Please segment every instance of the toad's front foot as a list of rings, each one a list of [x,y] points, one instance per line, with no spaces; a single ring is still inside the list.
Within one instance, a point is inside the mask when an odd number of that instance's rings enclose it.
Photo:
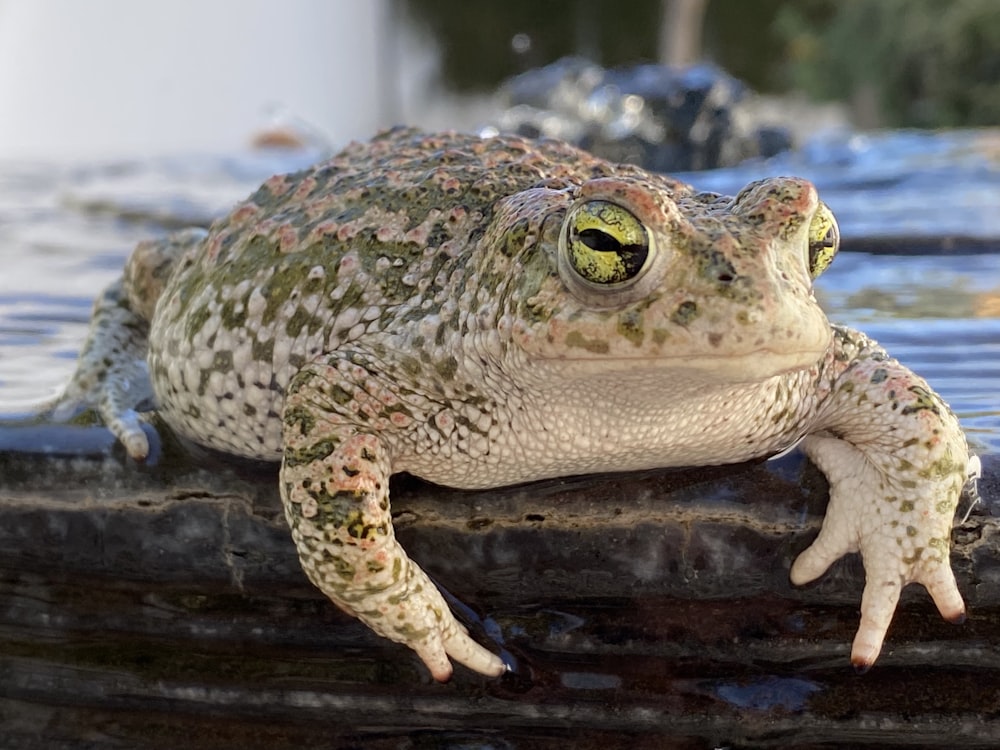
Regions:
[[[284,508],[303,569],[312,582],[339,607],[362,620],[378,634],[413,648],[438,681],[448,680],[452,673],[450,658],[484,675],[498,676],[506,669],[500,659],[470,638],[424,571],[408,557],[395,537],[389,502],[390,459],[386,439],[393,429],[392,415],[414,414],[415,406],[403,403],[375,372],[345,357],[333,357],[330,364],[302,370],[293,382],[285,409],[285,447],[280,482]],[[347,407],[352,420],[362,414],[373,432],[359,431],[336,411]]]
[[[920,492],[891,479],[855,446],[838,438],[810,436],[802,445],[810,457],[829,478],[831,488],[830,503],[818,538],[795,561],[789,574],[794,585],[806,584],[822,575],[833,562],[849,552],[860,552],[867,576],[861,604],[861,620],[851,651],[851,663],[861,671],[867,670],[878,657],[903,587],[912,582],[924,584],[944,619],[957,623],[964,621],[965,607],[949,563],[950,533],[956,504],[962,488],[965,456],[945,456],[940,459],[938,476],[920,486]]]
[[[367,595],[363,600],[341,605],[382,636],[408,646],[415,651],[437,681],[445,682],[453,675],[450,658],[476,672],[489,676],[499,676],[507,669],[500,658],[479,644],[469,636],[467,631],[455,618],[438,590],[421,569],[409,560],[404,561],[409,573],[400,584],[379,592]]]

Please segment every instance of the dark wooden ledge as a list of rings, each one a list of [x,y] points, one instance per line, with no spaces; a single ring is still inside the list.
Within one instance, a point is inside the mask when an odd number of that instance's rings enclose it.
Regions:
[[[908,588],[877,667],[860,677],[847,662],[861,588],[860,563],[846,558],[818,583],[799,590],[787,582],[789,563],[816,533],[827,495],[823,477],[799,455],[761,464],[560,480],[477,493],[441,489],[404,476],[394,480],[393,501],[397,533],[412,556],[469,609],[471,627],[484,641],[492,635],[519,664],[519,674],[487,681],[460,669],[449,686],[434,685],[408,650],[381,640],[339,612],[308,584],[299,568],[277,499],[274,467],[228,466],[202,454],[191,460],[170,446],[153,467],[126,462],[98,430],[85,431],[69,457],[45,453],[44,428],[0,431],[0,735],[9,747],[280,747],[311,743],[326,747],[609,747],[737,745],[810,747],[939,744],[986,747],[1000,743],[996,686],[1000,664],[999,460],[987,455],[980,503],[954,533],[953,562],[971,614],[962,627],[941,622],[923,590]]]

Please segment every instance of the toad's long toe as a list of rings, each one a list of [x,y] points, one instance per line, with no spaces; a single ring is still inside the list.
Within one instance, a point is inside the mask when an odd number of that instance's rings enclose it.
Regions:
[[[810,546],[797,557],[792,566],[789,573],[791,582],[795,585],[804,585],[818,578],[825,573],[834,562],[845,554],[856,551],[857,547],[852,544],[844,529],[833,526],[825,523],[819,535]]]
[[[444,645],[448,655],[457,662],[476,672],[493,677],[501,675],[506,669],[500,658],[476,642],[467,634],[461,631],[457,631],[445,637]]]
[[[965,620],[965,605],[957,586],[953,572],[948,564],[937,564],[926,570],[915,571],[905,577],[890,574],[880,578],[877,572],[869,574],[861,604],[861,621],[852,646],[851,663],[861,671],[865,671],[875,662],[882,648],[885,636],[898,603],[902,587],[910,582],[921,583],[926,587],[942,616],[950,622],[958,624]]]
[[[426,639],[408,643],[427,667],[436,681],[445,682],[451,678],[453,670],[450,658],[480,674],[493,677],[498,676],[506,670],[500,658],[479,644],[469,636],[465,628],[460,624],[447,612],[440,625],[440,629],[433,631]]]
[[[873,665],[880,653],[901,593],[902,583],[898,578],[869,578],[865,586],[861,604],[861,620],[852,645],[851,664],[860,671],[866,671]]]
[[[966,613],[965,604],[957,586],[954,574],[949,564],[936,567],[927,574],[916,579],[926,587],[943,618],[954,624],[960,624],[965,621]]]

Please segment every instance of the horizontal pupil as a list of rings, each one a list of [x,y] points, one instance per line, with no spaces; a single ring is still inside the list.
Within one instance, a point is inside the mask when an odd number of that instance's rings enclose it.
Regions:
[[[614,252],[619,253],[622,249],[622,244],[611,235],[602,231],[595,229],[585,229],[579,233],[579,240],[588,247],[599,252]]]

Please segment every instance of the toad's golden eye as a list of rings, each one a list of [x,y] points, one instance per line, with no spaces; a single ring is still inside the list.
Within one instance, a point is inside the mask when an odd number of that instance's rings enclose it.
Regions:
[[[815,279],[829,266],[839,248],[840,239],[839,228],[833,213],[825,204],[821,202],[813,218],[809,228],[809,270],[811,278]]]
[[[619,285],[637,278],[651,257],[649,238],[641,222],[630,212],[614,203],[601,200],[593,200],[580,205],[573,210],[566,223],[566,250],[568,263],[575,273],[588,282],[599,285]]]

